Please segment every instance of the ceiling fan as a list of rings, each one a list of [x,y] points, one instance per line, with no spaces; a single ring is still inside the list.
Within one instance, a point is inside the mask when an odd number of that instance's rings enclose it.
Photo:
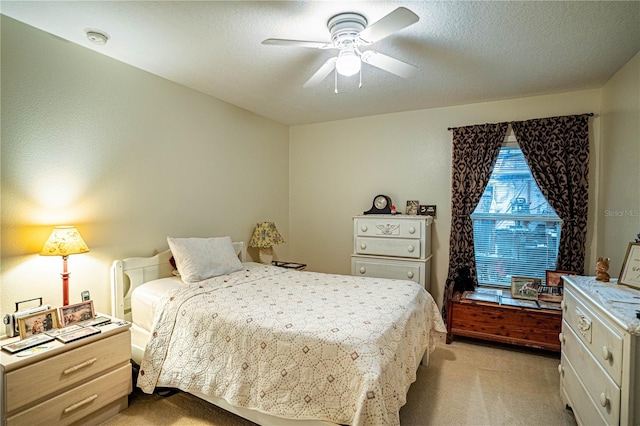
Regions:
[[[415,66],[372,50],[360,51],[361,47],[368,46],[388,36],[417,22],[419,18],[415,13],[403,7],[399,7],[376,22],[367,26],[368,22],[361,14],[350,12],[339,14],[329,19],[327,26],[331,36],[331,42],[324,42],[278,39],[271,38],[264,40],[262,44],[313,48],[322,49],[338,49],[338,55],[327,60],[311,77],[302,87],[306,88],[318,86],[331,72],[336,71],[336,87],[337,85],[337,75],[350,76],[360,72],[362,62],[404,78],[411,76],[417,68]]]

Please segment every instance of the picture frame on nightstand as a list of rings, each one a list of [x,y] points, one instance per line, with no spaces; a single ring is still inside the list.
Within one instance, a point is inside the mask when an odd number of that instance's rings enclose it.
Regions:
[[[618,283],[637,289],[640,289],[640,242],[631,242],[628,246],[619,276]]]
[[[93,302],[94,301],[91,300],[71,305],[64,306],[59,308],[59,314],[60,322],[63,327],[95,318],[95,312]]]
[[[54,308],[18,318],[18,326],[20,338],[25,339],[34,335],[48,332],[59,327],[59,322],[57,309]]]

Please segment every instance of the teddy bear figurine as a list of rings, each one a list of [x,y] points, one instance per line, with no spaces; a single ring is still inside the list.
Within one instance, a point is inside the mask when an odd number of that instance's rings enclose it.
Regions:
[[[610,280],[610,276],[607,271],[608,271],[610,262],[610,258],[598,257],[596,265],[596,281],[609,282]]]

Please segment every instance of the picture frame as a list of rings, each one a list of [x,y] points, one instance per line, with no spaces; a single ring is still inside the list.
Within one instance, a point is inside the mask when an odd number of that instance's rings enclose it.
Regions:
[[[81,327],[80,329],[56,336],[56,340],[66,344],[92,335],[101,333],[101,330],[95,327]]]
[[[25,339],[31,336],[44,333],[54,329],[59,328],[59,319],[57,309],[54,308],[21,317],[18,318],[18,326],[20,338]]]
[[[629,242],[619,277],[617,283],[637,289],[640,289],[640,242]]]
[[[93,300],[86,301],[72,305],[63,306],[59,308],[59,318],[62,327],[70,326],[69,325],[93,319],[95,315]]]
[[[516,276],[511,277],[511,297],[515,299],[536,300],[538,299],[538,290],[541,285],[542,279],[534,277]]]
[[[502,297],[500,303],[501,305],[533,309],[540,309],[540,308],[536,300],[521,299],[505,297]]]
[[[550,287],[554,287],[563,286],[562,276],[569,275],[578,275],[577,272],[572,271],[552,270],[546,270],[545,286]]]
[[[12,354],[28,349],[36,347],[54,340],[54,338],[44,333],[40,333],[32,336],[25,339],[19,340],[15,342],[3,345],[2,349]]]
[[[82,328],[79,324],[76,324],[56,329],[46,332],[46,334],[54,338],[60,335],[64,334],[81,329]]]
[[[419,202],[418,200],[408,200],[406,204],[406,214],[409,215],[416,215],[418,214]]]

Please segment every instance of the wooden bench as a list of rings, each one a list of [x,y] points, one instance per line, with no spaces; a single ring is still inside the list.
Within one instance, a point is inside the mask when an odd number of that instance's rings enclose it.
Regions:
[[[454,336],[462,336],[510,344],[542,349],[559,352],[561,348],[559,337],[561,331],[562,315],[561,310],[535,309],[504,305],[492,302],[463,299],[459,301],[453,300],[449,302],[447,321],[447,343],[452,343]]]

